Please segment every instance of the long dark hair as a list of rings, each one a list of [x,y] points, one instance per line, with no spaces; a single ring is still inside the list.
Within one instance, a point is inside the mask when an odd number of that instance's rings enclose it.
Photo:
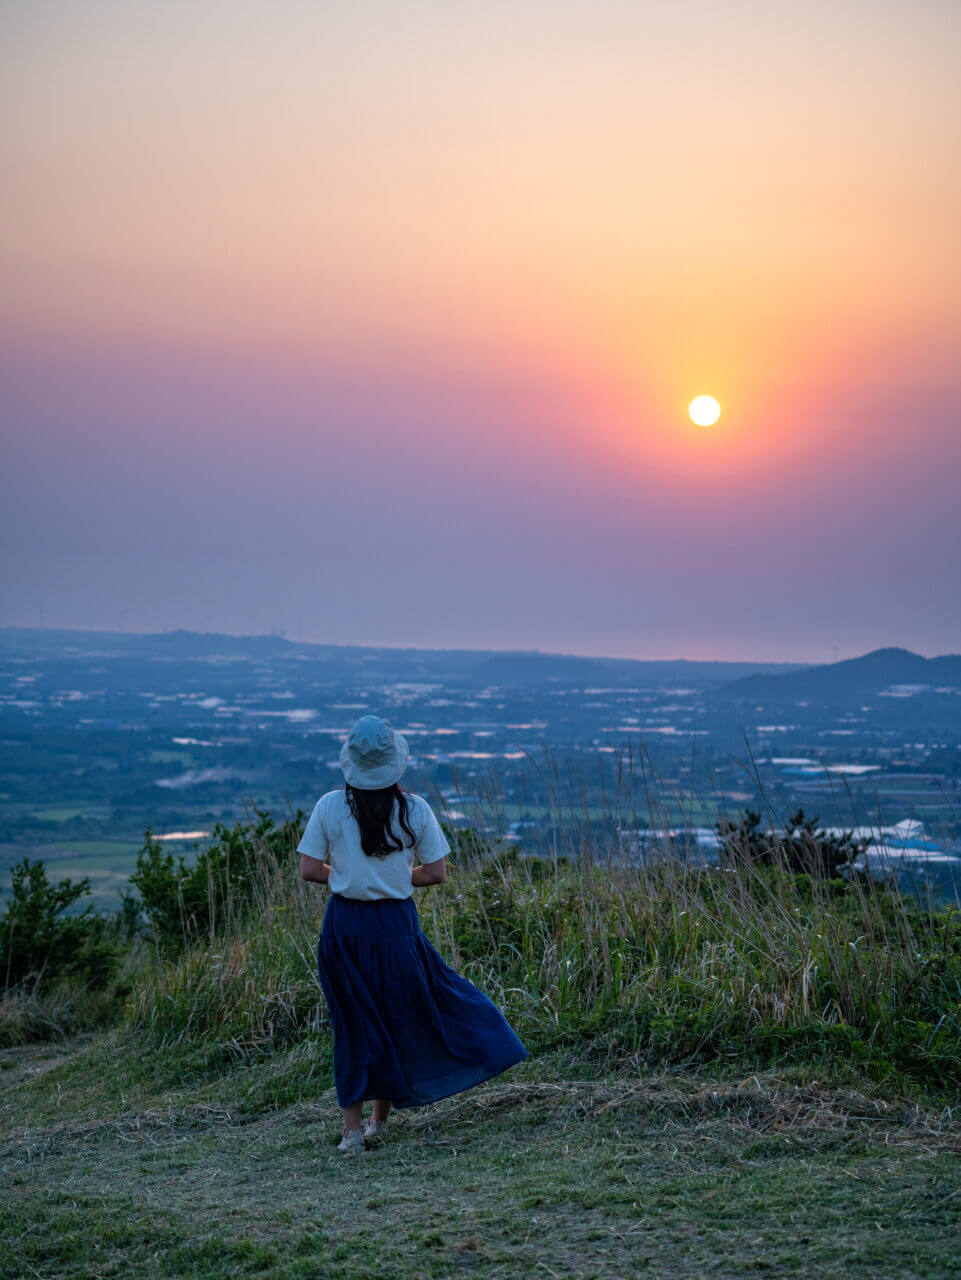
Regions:
[[[348,806],[360,829],[362,850],[367,856],[382,858],[409,846],[391,828],[395,802],[397,807],[397,814],[402,830],[409,839],[410,847],[416,843],[416,837],[409,823],[409,804],[405,793],[397,782],[389,787],[371,790],[353,788],[350,784],[345,784],[345,793]]]

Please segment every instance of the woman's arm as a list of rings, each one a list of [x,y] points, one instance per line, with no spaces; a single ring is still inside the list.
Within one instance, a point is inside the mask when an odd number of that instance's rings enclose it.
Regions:
[[[331,869],[329,863],[301,854],[300,875],[304,880],[321,884],[327,884]]]
[[[414,887],[423,887],[443,883],[447,875],[446,856],[427,863],[414,866],[411,871],[411,882]]]

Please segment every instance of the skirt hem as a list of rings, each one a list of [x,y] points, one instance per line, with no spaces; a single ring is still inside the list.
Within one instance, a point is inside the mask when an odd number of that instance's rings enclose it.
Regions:
[[[491,1070],[485,1070],[478,1078],[424,1098],[412,1098],[408,1100],[400,1100],[388,1099],[394,1108],[400,1110],[411,1110],[428,1106],[434,1103],[467,1091],[497,1077],[530,1057],[529,1052],[505,1065]],[[383,1096],[382,1095],[365,1091],[364,1095],[350,1103],[337,1103],[342,1107],[356,1106]],[[450,1077],[435,1077],[441,1079]]]

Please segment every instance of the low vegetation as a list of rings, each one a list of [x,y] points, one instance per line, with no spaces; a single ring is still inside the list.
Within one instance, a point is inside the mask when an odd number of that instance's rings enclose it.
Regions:
[[[131,882],[139,897],[149,936],[166,955],[176,954],[188,945],[231,931],[232,926],[243,926],[258,901],[258,892],[269,872],[291,865],[291,855],[307,817],[299,812],[278,828],[269,814],[258,812],[252,822],[231,827],[216,823],[211,842],[191,861],[176,857],[147,831]]]
[[[952,910],[936,911],[862,877],[834,875],[851,842],[819,839],[816,824],[797,814],[784,834],[761,834],[755,814],[726,827],[718,866],[689,865],[674,857],[652,858],[642,869],[617,865],[596,847],[546,860],[485,848],[474,832],[453,832],[452,874],[444,889],[418,896],[424,928],[444,955],[499,1003],[534,1054],[581,1043],[610,1065],[743,1070],[802,1063],[933,1092],[955,1090],[961,1079],[961,921]],[[140,922],[132,901],[113,919],[67,910],[84,894],[84,884],[48,886],[41,866],[21,865],[0,928],[7,965],[7,999],[20,1007],[62,991],[107,993],[128,1034],[154,1045],[192,1045],[211,1055],[265,1054],[330,1033],[313,961],[323,892],[298,880],[295,848],[303,814],[277,827],[268,814],[250,824],[218,828],[214,842],[191,864],[175,859],[148,835],[132,880],[140,898]],[[133,937],[122,982],[123,934]],[[11,1044],[17,1031],[10,1018],[4,1037]]]
[[[872,882],[798,872],[767,850],[763,858],[733,830],[719,867],[691,867],[667,856],[638,871],[590,858],[548,861],[477,851],[475,842],[460,849],[447,887],[418,899],[425,929],[447,958],[499,1002],[531,1051],[539,1053],[583,1042],[608,1063],[680,1068],[723,1065],[739,1070],[805,1063],[933,1090],[951,1090],[960,1083],[961,923],[951,912],[937,913]],[[204,936],[165,955],[162,945],[136,982],[126,1008],[127,1028],[157,1044],[198,1044],[210,1049],[262,1053],[295,1044],[304,1034],[326,1035],[326,1014],[313,969],[320,897],[315,887],[302,885],[275,829],[267,828],[253,843],[237,905],[216,890],[221,912]]]
[[[89,882],[85,879],[75,882],[65,879],[50,885],[43,863],[24,860],[13,869],[11,890],[0,918],[0,1047],[61,1035],[86,1027],[102,1025],[116,1019],[129,988],[121,973],[137,960],[135,939],[139,909],[131,897],[125,900],[122,910],[112,915],[97,914],[89,902],[81,906],[81,900],[90,896]]]
[[[961,1077],[961,922],[857,876],[837,875],[851,842],[828,843],[802,814],[775,836],[750,815],[726,828],[718,866],[692,866],[665,854],[636,869],[617,864],[594,842],[544,860],[486,847],[475,832],[455,832],[448,884],[417,896],[424,927],[446,957],[501,1004],[533,1055],[504,1078],[430,1108],[395,1116],[389,1145],[366,1160],[339,1158],[330,1033],[313,957],[325,892],[299,880],[295,847],[302,815],[278,827],[267,814],[218,835],[193,864],[174,859],[148,834],[133,880],[137,894],[109,919],[80,908],[85,885],[48,885],[42,866],[24,864],[0,924],[8,971],[4,1042],[33,1039],[33,1045],[0,1051],[0,1275],[54,1278],[101,1275],[342,1280],[546,1274],[587,1279],[698,1274],[851,1277],[898,1280],[961,1274],[952,1244],[961,1221],[961,1122],[954,1106]],[[106,1031],[65,1040],[60,1033],[108,1023]]]
[[[47,1280],[100,1276],[283,1280],[444,1280],[466,1272],[482,1280],[527,1275],[583,1280],[633,1280],[636,1276],[823,1277],[827,1280],[929,1280],[958,1274],[960,1124],[947,1113],[882,1101],[853,1090],[794,1084],[763,1074],[733,1081],[662,1074],[640,1078],[589,1079],[576,1049],[557,1051],[513,1070],[510,1077],[419,1111],[394,1116],[388,1145],[362,1160],[338,1157],[335,1102],[311,1071],[325,1066],[318,1040],[207,1075],[187,1069],[188,1056],[174,1047],[165,1086],[158,1083],[156,1066],[131,1058],[114,1033],[60,1061],[48,1057],[23,1064],[37,1073],[6,1094],[0,1085],[0,1275]],[[287,1098],[274,1091],[278,1074],[286,1080]]]

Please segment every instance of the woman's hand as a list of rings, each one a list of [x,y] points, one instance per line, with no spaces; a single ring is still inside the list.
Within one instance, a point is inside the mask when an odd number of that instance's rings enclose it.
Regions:
[[[429,863],[413,866],[411,872],[411,882],[414,887],[423,887],[443,883],[447,873],[446,856]]]
[[[303,880],[321,884],[327,884],[332,867],[326,862],[301,854],[300,875]]]

